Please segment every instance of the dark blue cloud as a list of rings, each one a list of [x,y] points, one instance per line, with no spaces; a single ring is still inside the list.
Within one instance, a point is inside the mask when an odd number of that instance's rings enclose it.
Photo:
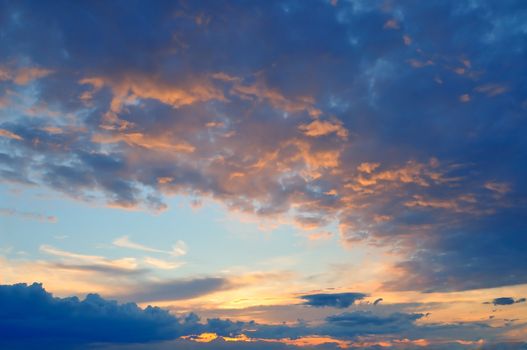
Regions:
[[[351,329],[357,328],[366,329],[373,333],[397,333],[411,327],[415,321],[425,317],[425,314],[416,313],[412,314],[402,313],[396,313],[386,316],[381,316],[365,311],[356,311],[327,317],[326,320],[328,324]]]
[[[59,299],[55,298],[44,290],[41,285],[36,283],[29,286],[25,284],[7,285],[0,286],[0,342],[4,344],[30,342],[56,342],[58,346],[65,343],[118,342],[143,342],[155,340],[172,339],[178,336],[181,327],[178,320],[166,311],[155,307],[139,308],[135,303],[119,304],[113,301],[108,301],[95,294],[89,294],[83,301],[75,297]]]
[[[372,303],[375,305],[376,305],[382,302],[383,300],[383,298],[379,298],[377,299]]]
[[[492,304],[496,306],[501,306],[512,305],[518,303],[522,303],[526,301],[526,298],[520,298],[515,300],[514,298],[510,297],[501,297],[493,299],[491,302],[486,302],[486,304]]]
[[[325,307],[346,308],[350,306],[357,301],[363,299],[368,295],[361,293],[335,293],[329,294],[322,293],[318,294],[313,294],[300,296],[300,298],[305,300],[304,305],[316,307]]]

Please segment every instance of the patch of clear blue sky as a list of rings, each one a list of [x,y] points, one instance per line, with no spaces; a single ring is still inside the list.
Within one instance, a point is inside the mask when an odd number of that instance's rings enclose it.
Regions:
[[[80,254],[104,256],[113,259],[128,257],[142,258],[148,256],[169,260],[174,258],[167,255],[116,247],[112,243],[116,238],[127,235],[130,240],[153,248],[167,250],[180,239],[188,245],[188,255],[177,259],[185,261],[185,266],[175,270],[159,271],[160,275],[176,277],[189,277],[199,275],[213,275],[225,270],[240,269],[249,271],[292,270],[304,275],[321,273],[331,264],[349,260],[350,256],[340,246],[334,225],[327,228],[336,234],[328,241],[309,243],[299,229],[289,225],[281,225],[272,230],[261,230],[256,222],[242,222],[222,205],[207,200],[201,208],[193,209],[190,204],[191,198],[180,196],[168,198],[169,209],[161,214],[138,210],[133,211],[111,208],[70,199],[50,190],[24,187],[22,191],[14,192],[13,187],[21,190],[21,186],[1,185],[0,190],[0,208],[12,209],[21,215],[0,215],[0,248],[12,248],[8,254],[9,258],[49,261],[59,259],[38,250],[42,244],[51,245],[59,249]],[[29,218],[21,213],[34,213],[58,218],[56,224]]]

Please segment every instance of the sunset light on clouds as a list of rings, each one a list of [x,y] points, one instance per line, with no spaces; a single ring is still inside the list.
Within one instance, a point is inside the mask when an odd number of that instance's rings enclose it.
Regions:
[[[293,350],[382,349],[527,350],[527,2],[511,0],[414,0],[124,1],[0,0],[0,349],[86,349]]]

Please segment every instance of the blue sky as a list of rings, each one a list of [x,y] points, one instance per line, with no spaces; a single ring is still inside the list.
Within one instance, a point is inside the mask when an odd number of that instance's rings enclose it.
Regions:
[[[274,1],[0,1],[0,305],[10,306],[1,316],[6,346],[17,348],[49,348],[320,349],[410,349],[519,349],[526,346],[527,246],[527,118],[526,54],[527,8],[521,1],[278,0]]]

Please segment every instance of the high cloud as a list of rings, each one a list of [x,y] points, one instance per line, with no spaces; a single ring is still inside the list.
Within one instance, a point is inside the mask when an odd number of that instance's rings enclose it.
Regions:
[[[176,257],[186,255],[188,249],[186,244],[182,241],[177,241],[175,245],[173,245],[171,250],[165,250],[154,248],[141,244],[131,241],[128,236],[123,236],[114,240],[113,243],[114,245],[119,247],[137,250],[154,253],[159,253],[171,255]]]

